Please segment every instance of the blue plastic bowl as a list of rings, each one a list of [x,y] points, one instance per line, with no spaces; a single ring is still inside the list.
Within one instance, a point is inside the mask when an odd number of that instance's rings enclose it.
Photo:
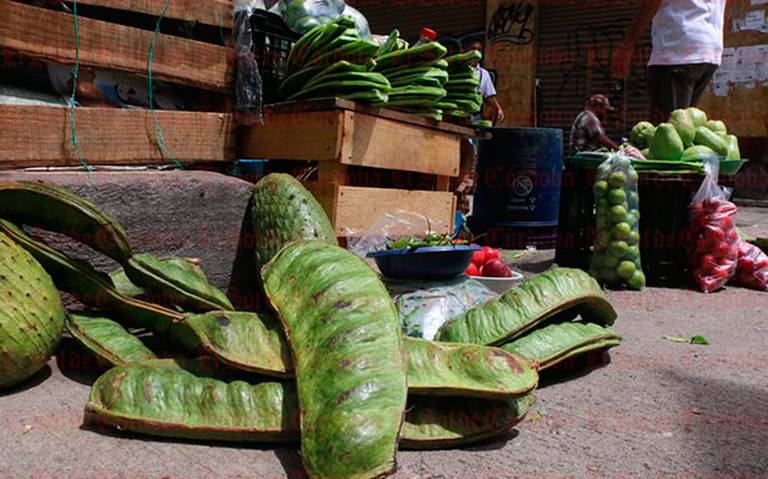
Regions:
[[[394,279],[442,280],[455,278],[464,273],[471,261],[474,252],[482,250],[481,246],[473,245],[459,245],[455,246],[427,247],[413,249],[405,249],[381,251],[367,254],[374,259],[383,276]]]

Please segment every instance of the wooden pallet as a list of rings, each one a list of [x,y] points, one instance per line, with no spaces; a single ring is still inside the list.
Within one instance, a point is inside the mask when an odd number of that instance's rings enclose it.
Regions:
[[[25,55],[43,60],[67,64],[73,63],[75,58],[75,44],[73,32],[73,18],[71,14],[37,7],[9,0],[0,0],[1,19],[0,24],[0,47],[18,51]],[[220,92],[231,91],[233,79],[233,54],[231,48],[159,33],[156,43],[153,64],[153,78]],[[82,65],[116,70],[146,76],[148,64],[148,51],[153,32],[81,16],[78,20],[79,34],[79,60]],[[227,28],[232,26],[232,0],[182,0],[170,2],[166,17],[198,21]],[[80,3],[157,15],[164,2],[155,0],[81,0]]]
[[[92,165],[120,165],[170,163],[172,159],[161,150],[157,140],[155,127],[148,110],[138,109],[76,108],[76,130],[80,151],[86,162]],[[69,109],[62,107],[0,105],[0,169],[40,166],[76,166],[80,164],[73,150]],[[156,117],[168,149],[173,156],[183,162],[214,162],[231,161],[234,157],[234,119],[230,114],[214,113],[158,111]]]
[[[331,217],[339,236],[348,236],[351,231],[361,231],[369,227],[382,215],[399,209],[420,213],[445,225],[445,234],[452,228],[456,207],[456,197],[449,189],[450,179],[459,175],[461,137],[474,135],[474,130],[385,109],[364,106],[347,100],[330,99],[305,102],[294,102],[268,106],[265,112],[264,123],[242,128],[238,140],[238,156],[242,158],[261,158],[277,160],[318,161],[318,181],[307,184]],[[425,174],[435,176],[436,191],[361,187],[350,184],[350,167],[361,167]]]

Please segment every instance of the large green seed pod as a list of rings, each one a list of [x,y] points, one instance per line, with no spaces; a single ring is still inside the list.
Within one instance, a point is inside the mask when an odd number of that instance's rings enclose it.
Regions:
[[[361,259],[344,249],[317,241],[293,243],[287,246],[261,270],[265,292],[282,323],[294,358],[301,411],[302,458],[310,477],[347,478],[374,478],[390,473],[395,467],[395,454],[407,397],[406,370],[407,366],[396,309],[386,289],[374,271]]]
[[[443,449],[462,446],[488,439],[507,432],[524,419],[527,412],[535,403],[535,397],[530,394],[518,398],[502,401],[466,399],[453,397],[437,398],[414,397],[409,399],[408,408],[402,431],[400,447],[410,449]]]
[[[408,355],[408,394],[415,395],[478,397],[488,399],[498,399],[524,395],[535,389],[538,383],[538,376],[534,364],[527,360],[518,356],[506,353],[500,349],[474,345],[439,343],[416,339],[406,338],[405,344]]]
[[[549,325],[528,334],[502,346],[503,350],[525,357],[539,364],[539,370],[547,369],[569,358],[591,351],[608,349],[617,346],[621,343],[621,336],[613,328],[591,323],[568,322]]]
[[[155,354],[138,338],[130,333],[118,323],[106,317],[93,313],[81,312],[68,314],[65,323],[66,329],[83,347],[94,355],[101,364],[110,366],[119,365],[156,358]]]
[[[337,241],[333,227],[324,210],[311,193],[299,182],[288,174],[270,174],[258,182],[252,194],[252,218],[256,267],[260,269],[268,262],[289,242],[307,240],[317,240],[336,245]]]
[[[576,269],[560,268],[545,273],[526,281],[518,287],[445,323],[438,332],[436,338],[441,341],[490,345],[500,345],[519,337],[558,314],[566,315],[572,318],[580,314],[584,321],[612,325],[617,315],[605,293],[594,279],[586,273]]]
[[[132,254],[129,242],[122,225],[105,215],[90,202],[75,195],[66,189],[47,183],[20,181],[17,182],[0,183],[0,217],[21,225],[33,226],[67,235],[81,242],[121,263],[125,262]]]
[[[186,439],[257,442],[294,442],[299,440],[299,409],[294,384],[277,382],[247,383],[211,362],[170,360],[152,360],[121,366],[108,371],[94,383],[86,410],[86,420],[115,427],[121,430],[156,436]],[[462,400],[458,398],[410,398],[401,438],[401,446],[414,449],[430,449],[460,446],[505,433],[522,419],[535,400],[532,394],[507,401],[477,400]]]
[[[149,254],[136,254],[125,263],[124,269],[127,276],[133,284],[148,293],[154,298],[158,298],[158,303],[168,306],[179,306],[183,311],[198,312],[205,312],[217,310],[233,310],[234,308],[225,293],[211,285],[201,268],[187,259],[181,258],[171,258],[161,259]]]
[[[0,233],[0,389],[12,387],[28,379],[44,366],[55,350],[60,337],[64,319],[64,313],[59,294],[50,277],[33,256],[20,247],[5,234]]]

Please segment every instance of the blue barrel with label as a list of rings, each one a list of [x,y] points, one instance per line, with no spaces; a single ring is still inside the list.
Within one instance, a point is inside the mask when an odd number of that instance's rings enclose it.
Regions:
[[[486,242],[491,245],[511,249],[523,249],[529,247],[541,249],[555,249],[557,242],[557,231],[560,202],[560,191],[564,168],[563,149],[563,132],[559,129],[531,128],[496,128],[491,130],[492,139],[480,141],[477,185],[471,225],[472,231],[477,234],[486,233]]]

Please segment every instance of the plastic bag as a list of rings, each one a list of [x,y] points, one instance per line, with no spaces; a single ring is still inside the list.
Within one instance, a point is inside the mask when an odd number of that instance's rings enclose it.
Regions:
[[[400,210],[388,213],[379,218],[375,224],[361,235],[359,231],[345,231],[347,238],[359,238],[359,240],[349,239],[348,244],[348,249],[362,258],[366,258],[368,253],[385,250],[389,242],[404,237],[423,237],[432,232],[442,232],[449,231],[446,225],[442,222],[432,220],[421,214]]]
[[[707,161],[705,166],[706,176],[690,207],[690,220],[685,239],[689,254],[689,263],[693,272],[693,278],[700,289],[706,293],[714,292],[724,287],[736,274],[739,254],[739,237],[734,225],[734,218],[737,212],[736,205],[729,201],[730,191],[719,186],[717,181],[719,174],[719,160],[715,158]]]
[[[447,282],[443,281],[439,282],[397,281],[387,280],[387,286],[398,309],[404,334],[408,336],[433,340],[440,327],[448,320],[462,314],[471,309],[496,297],[494,292],[478,281],[466,278],[460,278]]]
[[[598,167],[594,190],[597,214],[597,239],[593,249],[593,255],[589,274],[598,280],[612,286],[624,285],[632,289],[640,290],[646,285],[646,278],[643,272],[640,255],[639,213],[638,175],[627,156],[619,154],[611,154],[607,160]]]
[[[372,34],[370,28],[367,18],[359,11],[353,7],[348,4],[341,15],[349,17],[355,21],[357,30],[359,31],[360,35],[363,39],[368,39],[372,38]]]
[[[749,288],[762,291],[768,291],[768,256],[758,247],[740,238],[738,242],[738,259],[736,273],[734,280],[735,284]]]
[[[326,24],[333,20],[342,14],[347,6],[344,0],[281,0],[269,10],[281,16],[287,25],[293,30],[298,33],[303,34],[320,24]]]
[[[261,121],[263,102],[263,80],[254,53],[254,44],[251,17],[257,9],[264,9],[264,0],[236,0],[234,7],[235,22],[233,35],[234,39],[234,50],[237,61],[235,103],[235,108],[242,113],[255,115],[257,119]]]

